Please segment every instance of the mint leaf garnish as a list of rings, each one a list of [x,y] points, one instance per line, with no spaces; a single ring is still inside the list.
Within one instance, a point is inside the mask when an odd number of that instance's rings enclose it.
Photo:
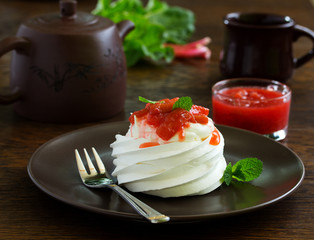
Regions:
[[[174,104],[172,108],[172,110],[177,109],[175,108],[180,108],[184,109],[188,111],[192,108],[193,103],[191,98],[187,96],[188,97],[182,97],[177,100]],[[164,101],[155,101],[149,100],[143,97],[139,96],[139,101],[146,103],[156,104],[156,103],[160,102],[162,103]]]
[[[189,97],[182,97],[178,99],[174,104],[172,109],[180,108],[184,109],[188,111],[192,108],[193,102],[192,104],[192,99]]]
[[[232,165],[233,164],[229,163],[226,168],[224,172],[223,178],[227,186],[229,186],[232,180]]]
[[[239,181],[244,181],[246,182],[251,181],[255,179],[262,173],[263,167],[263,162],[256,158],[247,158],[239,161],[234,165],[232,169],[233,173],[233,177],[237,179]]]
[[[230,162],[227,166],[224,172],[222,180],[229,186],[234,178],[238,181],[247,182],[248,182],[253,180],[259,177],[263,170],[263,162],[260,160],[256,158],[246,158],[239,161],[235,164],[232,166]]]
[[[158,101],[155,101],[149,100],[143,97],[139,96],[139,101],[146,103],[156,104]]]

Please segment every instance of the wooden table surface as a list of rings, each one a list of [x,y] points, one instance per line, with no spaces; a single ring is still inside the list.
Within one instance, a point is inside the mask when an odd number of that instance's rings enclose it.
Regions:
[[[26,167],[31,156],[37,148],[52,138],[76,129],[100,123],[70,124],[55,124],[41,123],[25,119],[15,114],[11,105],[0,106],[0,239],[170,239],[314,239],[314,103],[314,60],[295,71],[294,75],[287,83],[292,89],[293,93],[289,132],[282,144],[291,149],[303,160],[306,172],[302,185],[288,197],[275,204],[254,212],[231,217],[186,224],[171,224],[155,225],[136,222],[115,220],[109,217],[81,210],[52,198],[37,188],[29,178]],[[108,122],[127,119],[130,112],[140,108],[142,104],[138,103],[137,96],[142,95],[156,99],[189,95],[197,104],[211,107],[211,86],[222,78],[219,71],[219,55],[223,40],[223,31],[222,18],[226,13],[235,11],[268,12],[291,16],[299,24],[314,29],[314,9],[309,0],[243,0],[239,1],[231,0],[220,1],[214,0],[168,0],[169,4],[190,8],[196,15],[196,30],[193,39],[210,36],[213,40],[210,46],[212,53],[211,61],[197,60],[177,61],[168,65],[155,65],[144,63],[128,70],[128,86],[124,112],[113,118],[101,122]],[[15,34],[20,23],[30,17],[58,10],[57,1],[20,1],[0,0],[0,39]],[[0,92],[6,92],[9,86],[10,54],[6,54],[0,60]],[[301,39],[294,47],[296,55],[300,55],[313,46],[307,39]],[[91,11],[95,5],[95,1],[79,1],[78,10]]]

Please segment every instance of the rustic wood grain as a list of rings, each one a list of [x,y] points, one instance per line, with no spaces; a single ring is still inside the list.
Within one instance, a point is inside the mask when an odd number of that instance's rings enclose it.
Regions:
[[[143,223],[121,221],[100,215],[80,210],[51,198],[36,187],[28,177],[26,166],[33,152],[41,145],[52,138],[70,131],[95,124],[54,124],[40,123],[25,119],[15,114],[10,106],[0,106],[0,239],[159,239],[314,239],[314,109],[314,60],[296,71],[294,77],[287,82],[293,92],[292,106],[288,136],[282,143],[293,150],[303,160],[306,170],[305,178],[300,188],[290,196],[276,204],[254,212],[233,217],[190,224],[160,225],[151,225]],[[190,95],[195,103],[211,107],[211,86],[222,78],[219,72],[219,55],[223,39],[222,19],[225,14],[232,11],[269,12],[289,15],[296,20],[298,24],[314,29],[314,9],[308,0],[262,0],[244,0],[240,1],[228,0],[221,1],[195,0],[168,0],[169,4],[188,8],[195,12],[197,30],[192,38],[196,39],[209,35],[213,41],[209,46],[213,50],[211,61],[195,60],[177,61],[168,65],[161,63],[157,65],[146,62],[128,70],[128,81],[127,98],[124,112],[106,122],[127,119],[129,113],[143,106],[136,100],[139,95],[147,96],[153,99]],[[58,10],[57,1],[16,1],[2,0],[0,4],[0,39],[15,34],[20,22],[30,17],[49,12]],[[10,66],[10,54],[0,57],[0,92],[8,91]],[[312,45],[305,40],[295,46],[296,54],[302,54]],[[95,1],[79,1],[79,10],[91,11],[94,7]]]

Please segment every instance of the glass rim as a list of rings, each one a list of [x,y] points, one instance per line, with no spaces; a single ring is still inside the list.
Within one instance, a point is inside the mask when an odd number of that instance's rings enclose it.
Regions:
[[[213,85],[212,90],[212,95],[214,96],[216,95],[224,97],[227,99],[235,99],[239,102],[259,102],[262,100],[250,100],[232,97],[232,96],[224,94],[218,91],[224,89],[240,87],[253,87],[267,89],[267,87],[273,85],[282,87],[282,90],[273,90],[279,92],[283,95],[278,97],[268,98],[262,101],[265,102],[277,100],[284,99],[291,96],[292,91],[291,91],[290,87],[285,84],[275,80],[258,78],[232,78],[230,79],[225,79],[217,82]],[[232,86],[227,86],[228,84],[228,83]],[[266,85],[261,85],[261,83],[265,84]],[[216,89],[220,87],[222,88],[218,89]],[[240,84],[235,84],[238,83]]]

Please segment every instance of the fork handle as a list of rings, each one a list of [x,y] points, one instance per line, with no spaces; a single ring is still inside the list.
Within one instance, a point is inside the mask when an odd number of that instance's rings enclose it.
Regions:
[[[110,184],[112,185],[107,185],[126,201],[126,202],[130,204],[131,207],[144,217],[153,223],[160,223],[169,221],[170,219],[169,217],[165,215],[160,213],[146,204],[135,197],[126,191],[122,188],[115,184]]]

